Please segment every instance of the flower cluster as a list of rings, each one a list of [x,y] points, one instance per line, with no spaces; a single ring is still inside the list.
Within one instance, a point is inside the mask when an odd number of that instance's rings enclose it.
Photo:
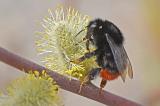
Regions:
[[[42,74],[43,75],[39,75],[39,72],[35,71],[34,73],[27,74],[27,75],[12,82],[7,88],[7,93],[3,94],[3,92],[0,96],[0,106],[61,106],[60,100],[58,94],[58,87],[53,79],[48,76],[45,72],[44,70]]]
[[[79,79],[83,79],[94,65],[94,58],[88,59],[83,62],[79,64],[71,62],[71,60],[74,60],[79,58],[79,57],[83,56],[86,51],[85,42],[77,43],[81,41],[83,41],[82,40],[86,34],[86,30],[81,33],[76,37],[75,36],[77,33],[86,27],[90,19],[89,16],[80,14],[79,12],[72,8],[64,8],[60,6],[52,13],[50,9],[49,12],[49,16],[44,19],[42,25],[44,29],[44,31],[38,33],[36,40],[36,44],[37,50],[42,57],[42,61],[45,65],[46,67],[50,69],[58,72],[62,74],[66,74]]]

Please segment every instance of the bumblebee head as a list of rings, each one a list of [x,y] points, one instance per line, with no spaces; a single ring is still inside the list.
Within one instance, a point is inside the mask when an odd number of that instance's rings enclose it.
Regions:
[[[91,44],[95,44],[96,46],[97,42],[101,42],[103,38],[104,39],[105,39],[103,35],[104,35],[104,27],[105,29],[104,21],[101,19],[96,19],[92,21],[88,24],[86,38],[87,39],[93,43]]]

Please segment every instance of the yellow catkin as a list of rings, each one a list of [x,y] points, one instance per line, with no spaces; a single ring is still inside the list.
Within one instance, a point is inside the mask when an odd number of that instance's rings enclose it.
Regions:
[[[76,37],[75,36],[78,32],[86,27],[90,19],[89,16],[81,14],[81,13],[74,9],[70,7],[69,8],[65,8],[62,6],[58,6],[54,11],[48,10],[49,12],[49,16],[44,19],[42,23],[43,28],[44,28],[43,32],[39,33],[36,37],[37,37],[36,42],[36,46],[37,50],[42,57],[42,61],[45,65],[46,67],[50,69],[58,72],[62,74],[66,74],[73,77],[80,79],[83,79],[90,70],[94,66],[95,62],[94,63],[94,58],[90,59],[87,60],[79,64],[73,63],[69,61],[74,60],[82,56],[86,51],[85,42],[79,43],[78,42],[82,40],[86,33],[86,31],[85,31],[81,33]]]

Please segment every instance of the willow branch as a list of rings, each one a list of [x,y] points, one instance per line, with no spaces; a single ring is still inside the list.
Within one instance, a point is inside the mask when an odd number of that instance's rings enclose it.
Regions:
[[[7,64],[27,73],[32,70],[36,70],[40,72],[41,74],[42,70],[46,70],[49,75],[53,78],[62,89],[72,92],[77,94],[88,98],[104,104],[106,105],[115,106],[139,106],[141,105],[137,103],[126,99],[116,95],[103,90],[101,94],[97,93],[99,92],[99,88],[91,84],[85,85],[82,89],[81,93],[78,93],[80,84],[80,82],[76,80],[72,79],[71,80],[66,77],[48,69],[33,62],[23,58],[6,50],[5,49],[0,47],[0,61],[1,61]]]

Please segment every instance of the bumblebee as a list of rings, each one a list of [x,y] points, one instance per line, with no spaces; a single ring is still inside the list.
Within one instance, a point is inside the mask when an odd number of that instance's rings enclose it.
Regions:
[[[85,28],[87,28],[87,32],[86,35],[83,40],[87,41],[86,42],[86,48],[88,52],[84,54],[85,55],[81,57],[76,61],[80,62],[84,61],[86,59],[96,56],[96,61],[99,67],[97,68],[92,69],[89,73],[87,77],[89,80],[90,81],[96,78],[97,75],[100,75],[101,79],[102,78],[100,86],[101,90],[104,88],[107,82],[108,81],[113,80],[119,77],[120,76],[124,82],[127,74],[128,72],[128,75],[132,80],[133,76],[133,72],[132,68],[131,63],[125,50],[123,45],[124,41],[124,38],[119,28],[111,22],[107,20],[97,19],[94,20],[89,22],[88,26]],[[94,45],[96,49],[94,51],[90,51],[89,45],[91,44]]]

